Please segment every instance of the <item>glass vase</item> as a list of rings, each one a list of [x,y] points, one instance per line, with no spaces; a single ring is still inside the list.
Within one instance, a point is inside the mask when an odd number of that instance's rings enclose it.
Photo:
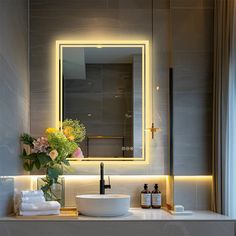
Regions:
[[[62,208],[63,207],[65,206],[65,182],[64,177],[59,177],[57,183],[54,183],[50,186],[48,191],[44,193],[44,198],[45,196],[46,201],[56,201],[60,203]],[[41,187],[45,184],[42,178],[38,178],[37,181],[37,189],[41,189]]]

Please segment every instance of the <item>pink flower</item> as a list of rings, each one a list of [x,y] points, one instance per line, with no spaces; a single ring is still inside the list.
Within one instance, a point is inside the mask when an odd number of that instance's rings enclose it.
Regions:
[[[32,150],[33,153],[47,152],[47,147],[48,149],[49,145],[47,138],[43,137],[38,138],[37,140],[33,141],[33,144],[34,146]]]
[[[72,155],[72,158],[84,158],[82,150],[78,147]]]

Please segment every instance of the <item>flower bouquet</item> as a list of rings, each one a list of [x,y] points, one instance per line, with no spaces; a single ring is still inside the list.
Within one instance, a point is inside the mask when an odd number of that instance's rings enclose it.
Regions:
[[[86,134],[86,130],[83,124],[78,120],[73,120],[69,119],[64,121],[60,130],[53,128],[47,128],[45,132],[45,136],[36,139],[28,134],[23,134],[20,138],[24,145],[28,146],[28,153],[24,147],[21,157],[23,161],[23,166],[26,171],[31,171],[35,168],[39,170],[42,169],[46,171],[46,176],[42,178],[43,184],[41,188],[47,200],[58,200],[52,190],[54,184],[61,184],[58,180],[60,175],[69,170],[70,164],[67,158],[73,157],[74,158],[83,158],[82,152],[78,144],[84,140]]]

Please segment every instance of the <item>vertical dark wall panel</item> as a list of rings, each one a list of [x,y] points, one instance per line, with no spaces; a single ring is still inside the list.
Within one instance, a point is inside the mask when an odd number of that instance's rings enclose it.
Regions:
[[[213,58],[213,0],[203,1],[171,0],[172,33],[173,39],[173,76],[174,121],[174,175],[207,175],[211,174],[211,152],[212,130],[212,80],[213,68],[212,64]]]

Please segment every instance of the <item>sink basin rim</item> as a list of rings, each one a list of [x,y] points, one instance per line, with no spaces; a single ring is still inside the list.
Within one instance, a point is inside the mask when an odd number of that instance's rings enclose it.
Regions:
[[[77,195],[76,198],[85,199],[89,199],[87,200],[91,199],[98,200],[109,199],[107,200],[112,199],[130,199],[130,195],[120,194],[84,194],[80,195]]]
[[[81,195],[77,195],[76,198],[76,203],[77,209],[80,215],[81,214],[86,216],[99,217],[113,217],[125,215],[128,213],[130,206],[130,195],[120,194],[107,194],[103,195],[97,194],[85,194]]]

